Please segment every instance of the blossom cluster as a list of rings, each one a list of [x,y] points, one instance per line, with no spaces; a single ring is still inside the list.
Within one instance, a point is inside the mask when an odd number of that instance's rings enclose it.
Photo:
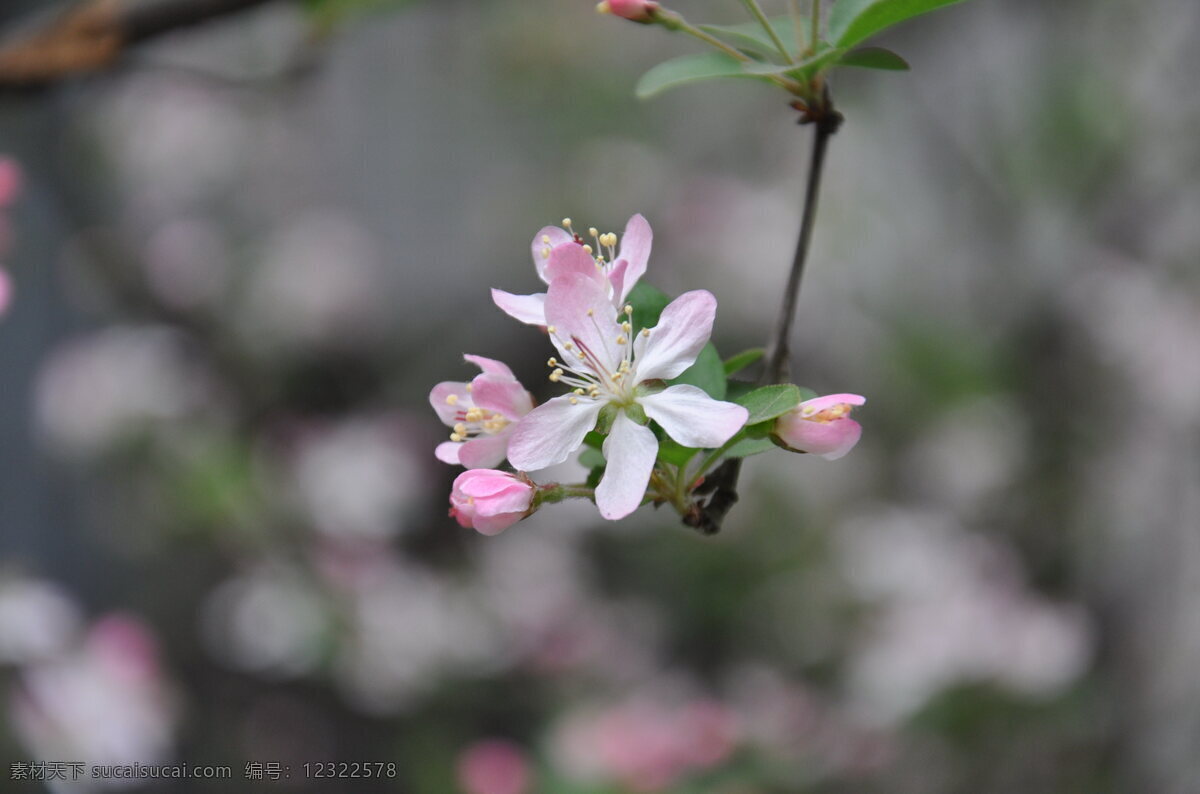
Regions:
[[[506,364],[474,354],[463,357],[481,371],[471,382],[442,382],[432,389],[429,402],[452,433],[435,451],[439,460],[468,468],[453,482],[450,513],[462,525],[490,535],[500,532],[546,503],[576,497],[592,499],[605,519],[623,519],[643,504],[670,504],[685,518],[701,509],[697,495],[708,472],[723,459],[757,454],[776,447],[837,459],[857,444],[862,427],[848,416],[865,398],[850,393],[806,398],[800,388],[786,383],[756,388],[728,377],[762,355],[751,350],[723,362],[710,343],[718,300],[706,290],[688,291],[672,300],[641,281],[649,263],[653,236],[649,223],[639,214],[629,219],[622,236],[589,228],[585,237],[565,218],[561,226],[541,228],[530,245],[537,274],[547,286],[544,293],[519,295],[493,288],[492,301],[513,319],[542,329],[558,354],[548,358],[549,380],[566,391],[539,405]],[[586,482],[577,485],[537,484],[528,474],[562,463],[583,448],[580,460],[591,472]],[[513,471],[499,469],[506,459]]]

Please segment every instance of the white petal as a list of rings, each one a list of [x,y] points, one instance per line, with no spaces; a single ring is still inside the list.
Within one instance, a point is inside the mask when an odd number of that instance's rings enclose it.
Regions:
[[[568,395],[555,398],[539,406],[522,418],[513,431],[509,440],[508,457],[511,464],[519,471],[534,471],[562,462],[581,445],[584,437],[595,425],[599,412],[605,403],[601,401],[578,397],[576,405],[571,403],[572,396]]]
[[[545,311],[548,324],[555,328],[554,335],[560,340],[569,340],[579,349],[589,355],[585,364],[599,375],[615,372],[622,358],[623,350],[616,342],[622,331],[615,318],[616,314],[608,293],[607,280],[602,285],[586,275],[571,273],[555,279],[548,290]],[[577,356],[569,356],[556,340],[560,351],[572,366],[578,367],[580,361]]]
[[[435,450],[435,457],[442,462],[450,464],[460,464],[459,455],[463,442],[455,442],[447,441],[439,444]]]
[[[596,502],[602,516],[610,520],[620,519],[635,511],[642,502],[658,452],[658,442],[653,433],[648,427],[639,425],[621,412],[617,417],[610,432],[602,447],[607,464],[604,475],[596,490]]]
[[[670,379],[676,377],[693,364],[711,334],[717,303],[715,297],[704,289],[685,293],[674,300],[663,310],[657,326],[651,329],[648,337],[638,336],[635,349],[637,382],[653,379]]]
[[[491,293],[494,302],[502,311],[521,322],[533,325],[546,325],[544,308],[545,294],[541,293],[529,295],[516,295],[497,289],[492,289]]]
[[[715,448],[721,446],[742,428],[748,418],[748,409],[733,403],[715,400],[697,386],[681,384],[670,387],[659,393],[638,398],[638,402],[644,409],[648,417],[657,422],[670,437],[684,446],[696,448]]]

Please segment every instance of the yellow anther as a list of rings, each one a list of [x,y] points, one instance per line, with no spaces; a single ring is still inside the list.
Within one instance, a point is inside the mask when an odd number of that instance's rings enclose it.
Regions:
[[[625,321],[621,323],[622,329],[627,333],[631,332],[632,325],[629,321]]]
[[[453,432],[461,436],[467,434],[467,429],[465,424],[460,422],[455,424],[453,428]]]
[[[598,230],[594,227],[589,227],[589,236],[595,237],[599,236]]]
[[[593,254],[593,250],[591,246],[585,243],[582,247],[585,253],[589,255]]]
[[[572,342],[566,340],[563,344],[563,348],[568,351],[573,349],[574,346]]]
[[[628,343],[628,340],[626,336],[622,334],[617,337],[616,340],[616,345],[624,345]]]
[[[541,252],[543,258],[547,259],[551,256],[552,250],[549,246],[544,246]]]
[[[569,404],[575,405],[579,402],[577,397],[573,396],[569,397]]]
[[[594,316],[594,310],[595,309],[589,308],[586,313],[588,317]]]
[[[585,393],[583,389],[581,388],[577,388],[573,390],[573,393],[579,396],[581,396]]]
[[[544,244],[548,245],[551,243],[551,239],[549,235],[542,235],[541,240]]]
[[[558,362],[555,357],[550,357],[547,362],[547,366],[553,367],[557,366]]]
[[[469,383],[465,385],[465,390],[470,394],[473,390],[473,385]]]
[[[626,304],[623,308],[623,312],[627,315],[631,316],[633,312],[633,308],[631,304]]]
[[[562,227],[566,229],[570,229],[572,225],[572,221],[569,217],[567,218],[563,218],[561,222]]]
[[[445,402],[452,406],[457,404],[459,399],[458,395],[454,394],[451,394],[446,397]]]
[[[556,326],[552,325],[548,325],[547,327],[547,331],[551,334],[553,334],[557,332]]]
[[[463,441],[463,437],[456,433],[452,433],[450,436],[450,440],[453,442],[459,442]]]
[[[549,380],[553,382],[558,382],[561,378],[564,372],[561,368],[556,368],[549,376]]]
[[[645,328],[640,332],[642,337],[649,337],[650,333],[650,329],[649,328]]]

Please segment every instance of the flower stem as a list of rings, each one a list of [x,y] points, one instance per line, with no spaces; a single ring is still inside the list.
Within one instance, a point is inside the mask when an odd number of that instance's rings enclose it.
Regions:
[[[810,41],[809,54],[816,54],[820,40],[820,22],[821,0],[812,0],[810,32]]]
[[[815,128],[804,197],[801,226],[780,312],[768,349],[767,360],[759,380],[760,385],[780,382],[787,376],[788,342],[815,221],[822,174],[829,139],[839,128],[843,116],[834,109],[827,84],[821,93],[819,104],[807,108],[801,123],[813,123]],[[738,500],[737,486],[743,459],[728,459],[715,469],[695,493],[709,496],[707,502],[685,516],[684,523],[708,535],[719,532],[725,516]]]
[[[767,34],[783,58],[786,63],[794,63],[794,60],[772,26],[756,0],[742,0],[749,13],[756,19]]]

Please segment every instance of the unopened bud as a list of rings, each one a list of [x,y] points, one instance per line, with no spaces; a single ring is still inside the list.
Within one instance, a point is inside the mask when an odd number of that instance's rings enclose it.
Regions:
[[[601,0],[596,9],[601,13],[612,14],[635,22],[646,23],[653,21],[655,13],[659,8],[659,4],[650,0]]]

